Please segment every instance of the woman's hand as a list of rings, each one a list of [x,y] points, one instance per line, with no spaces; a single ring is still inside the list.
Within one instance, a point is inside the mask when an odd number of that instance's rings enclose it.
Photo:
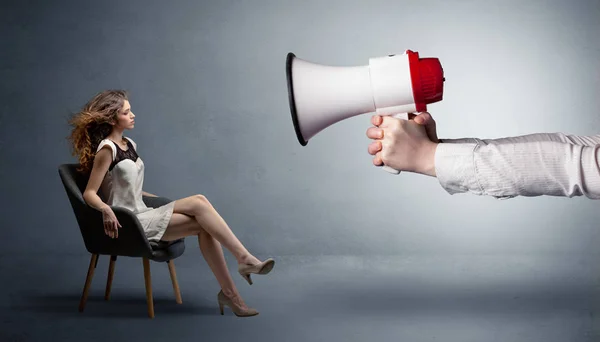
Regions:
[[[439,141],[436,133],[435,122],[428,113],[424,112],[417,116],[413,114],[409,115],[409,120],[402,120],[387,116],[374,115],[371,121],[374,126],[367,130],[367,136],[375,141],[370,144],[368,148],[369,154],[374,155],[373,164],[379,166],[384,164],[397,170],[413,172],[435,176],[435,150]]]
[[[118,228],[122,227],[118,221],[113,211],[110,207],[111,206],[107,206],[102,209],[103,222],[105,234],[112,238],[118,238]]]

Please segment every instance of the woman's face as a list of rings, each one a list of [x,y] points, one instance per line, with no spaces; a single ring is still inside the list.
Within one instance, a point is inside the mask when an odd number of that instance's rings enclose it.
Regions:
[[[115,128],[122,129],[134,129],[134,120],[135,116],[133,112],[131,111],[131,107],[129,101],[125,100],[123,107],[117,115],[116,121]]]

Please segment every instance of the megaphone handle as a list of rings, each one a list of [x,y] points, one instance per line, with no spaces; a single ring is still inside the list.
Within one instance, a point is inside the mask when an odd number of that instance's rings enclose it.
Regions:
[[[382,168],[386,171],[392,174],[398,175],[401,171],[395,169],[386,165],[385,164]],[[408,113],[398,113],[396,114],[390,115],[395,118],[404,120],[408,120]]]

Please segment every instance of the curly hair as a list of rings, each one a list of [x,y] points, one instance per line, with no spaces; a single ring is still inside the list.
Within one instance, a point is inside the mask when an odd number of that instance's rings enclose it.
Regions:
[[[97,94],[83,107],[81,111],[75,114],[70,118],[69,123],[73,128],[69,137],[67,137],[72,146],[72,155],[78,156],[80,166],[78,172],[90,172],[92,168],[96,150],[100,142],[111,133],[113,126],[110,124],[116,122],[117,116],[124,106],[124,101],[129,99],[126,91],[122,90],[106,90]]]

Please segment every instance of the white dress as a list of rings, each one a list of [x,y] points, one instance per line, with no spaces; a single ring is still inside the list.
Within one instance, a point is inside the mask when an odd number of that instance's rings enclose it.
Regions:
[[[158,208],[150,208],[145,205],[142,198],[142,191],[144,176],[144,164],[141,158],[137,154],[137,145],[132,139],[126,138],[128,142],[128,149],[124,150],[108,138],[101,141],[97,149],[96,153],[105,146],[109,146],[112,151],[112,162],[100,188],[100,195],[105,203],[111,206],[122,207],[129,209],[136,215],[142,226],[146,236],[151,241],[157,241],[161,239],[167,227],[173,212],[175,202],[171,202]]]

